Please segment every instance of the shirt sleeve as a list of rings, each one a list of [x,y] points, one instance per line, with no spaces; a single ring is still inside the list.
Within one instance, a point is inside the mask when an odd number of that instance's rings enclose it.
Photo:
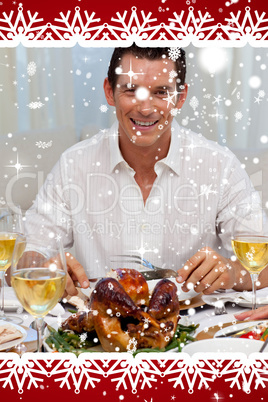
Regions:
[[[66,165],[64,155],[63,155],[48,175],[33,204],[28,210],[25,215],[25,230],[26,234],[33,234],[40,238],[44,238],[48,236],[55,239],[55,242],[61,240],[64,248],[69,248],[73,246],[72,219],[69,201],[69,195],[70,187],[68,184],[68,180],[67,163]]]
[[[224,248],[232,253],[231,240],[234,225],[236,224],[236,206],[242,203],[248,203],[250,204],[255,203],[256,207],[261,207],[261,200],[250,179],[246,172],[241,166],[241,164],[237,158],[230,151],[230,156],[229,163],[224,167],[221,184],[221,192],[219,200],[218,211],[216,222],[217,234],[220,238]]]

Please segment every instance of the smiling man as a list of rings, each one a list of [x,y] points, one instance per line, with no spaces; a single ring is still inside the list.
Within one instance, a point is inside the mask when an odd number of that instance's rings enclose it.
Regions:
[[[171,60],[158,48],[151,51],[151,59],[148,59],[148,49],[134,48],[121,57],[122,49],[116,49],[113,58],[114,62],[110,64],[108,75],[104,82],[104,90],[108,104],[115,107],[118,121],[119,145],[122,154],[125,160],[135,171],[135,179],[141,190],[145,204],[152,186],[157,176],[154,167],[157,160],[161,160],[167,156],[171,140],[171,126],[173,118],[172,112],[181,108],[186,98],[187,86],[184,81],[186,69],[184,51],[181,49],[181,57],[177,63]],[[135,50],[139,52],[139,57]]]
[[[234,206],[243,201],[251,199],[254,189],[236,157],[228,150],[187,129],[181,128],[174,117],[184,104],[187,93],[185,52],[178,48],[176,60],[169,57],[169,48],[140,48],[134,44],[128,48],[116,48],[112,56],[107,77],[104,81],[104,90],[108,104],[115,107],[117,120],[110,129],[76,145],[66,151],[48,177],[33,206],[27,213],[26,230],[37,235],[54,237],[56,241],[61,239],[66,249],[75,244],[76,258],[67,252],[69,275],[66,291],[70,294],[77,294],[72,280],[78,279],[82,287],[89,286],[88,278],[104,276],[112,267],[110,259],[113,254],[139,254],[157,266],[178,269],[178,282],[184,283],[184,290],[194,287],[197,292],[211,293],[220,288],[251,289],[250,277],[237,262],[232,260],[231,237]],[[268,280],[262,273],[260,278],[263,287]]]

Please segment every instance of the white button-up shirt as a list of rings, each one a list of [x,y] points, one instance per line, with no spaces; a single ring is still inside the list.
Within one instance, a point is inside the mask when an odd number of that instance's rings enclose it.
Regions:
[[[170,149],[166,158],[155,162],[155,171],[157,176],[145,205],[140,189],[135,180],[135,172],[122,157],[118,142],[118,123],[114,124],[111,129],[100,133],[88,140],[82,141],[64,152],[59,161],[48,176],[32,207],[26,214],[26,231],[41,236],[54,236],[56,242],[61,239],[66,249],[75,245],[75,256],[84,267],[89,276],[105,275],[111,268],[129,266],[123,263],[111,264],[110,257],[117,254],[139,254],[158,266],[178,269],[182,267],[188,258],[204,246],[209,246],[225,256],[231,256],[232,207],[248,198],[253,190],[248,177],[235,156],[228,150],[181,126],[173,120]]]

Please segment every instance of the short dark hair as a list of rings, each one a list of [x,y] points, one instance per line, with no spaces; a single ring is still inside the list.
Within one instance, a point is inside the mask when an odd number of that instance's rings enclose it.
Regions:
[[[177,73],[177,88],[179,88],[185,84],[186,70],[186,58],[185,51],[181,48],[155,47],[138,47],[135,43],[129,47],[119,47],[114,49],[110,62],[108,72],[108,80],[114,92],[116,85],[118,77],[116,73],[116,69],[120,64],[122,57],[126,54],[131,54],[139,58],[143,58],[151,60],[156,60],[160,59],[164,56],[168,57],[174,61],[176,73]],[[170,57],[170,55],[175,53],[175,57]]]

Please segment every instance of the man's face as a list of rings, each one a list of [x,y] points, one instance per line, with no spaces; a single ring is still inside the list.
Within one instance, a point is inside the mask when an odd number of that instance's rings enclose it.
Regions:
[[[114,93],[107,79],[104,84],[104,89],[108,103],[116,108],[116,113],[119,124],[119,130],[120,136],[139,146],[150,146],[154,144],[160,145],[164,139],[169,141],[171,133],[171,123],[174,116],[175,108],[181,108],[184,102],[187,91],[187,87],[178,94],[176,87],[175,62],[167,58],[162,58],[158,60],[139,59],[130,54],[125,54],[122,59],[120,66],[115,70],[118,75],[116,87]]]

